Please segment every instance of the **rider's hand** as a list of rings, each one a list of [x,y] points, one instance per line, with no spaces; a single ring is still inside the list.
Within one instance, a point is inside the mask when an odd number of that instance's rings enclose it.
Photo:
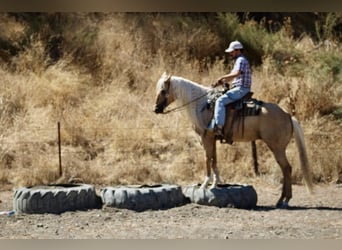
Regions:
[[[213,88],[214,88],[222,84],[223,83],[221,79],[219,79],[211,85]]]

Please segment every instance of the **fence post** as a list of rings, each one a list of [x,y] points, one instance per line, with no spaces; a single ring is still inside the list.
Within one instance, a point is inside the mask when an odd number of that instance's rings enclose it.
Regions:
[[[61,149],[61,143],[60,128],[60,122],[57,123],[58,133],[58,147],[59,163],[59,177],[63,176],[62,175],[62,164]]]

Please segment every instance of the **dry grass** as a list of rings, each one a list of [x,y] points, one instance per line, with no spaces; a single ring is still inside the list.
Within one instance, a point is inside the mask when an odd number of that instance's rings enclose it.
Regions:
[[[165,71],[208,85],[227,70],[223,57],[207,61],[205,55],[223,49],[219,36],[213,30],[208,33],[208,27],[176,14],[163,15],[109,14],[94,22],[88,15],[82,16],[82,29],[72,26],[64,32],[66,48],[62,58],[52,65],[46,57],[45,42],[41,35],[34,36],[29,48],[22,51],[7,64],[2,64],[0,71],[2,82],[0,88],[0,184],[9,184],[13,186],[47,184],[58,180],[57,122],[61,121],[63,181],[73,178],[100,185],[113,184],[193,183],[202,181],[204,176],[204,152],[184,113],[180,112],[162,116],[153,114],[155,85],[161,74]],[[316,181],[325,182],[334,181],[341,172],[341,120],[331,115],[332,111],[341,106],[341,86],[342,74],[337,66],[342,56],[340,44],[331,51],[326,51],[324,47],[312,51],[310,37],[297,41],[282,32],[269,38],[278,41],[269,48],[261,66],[254,68],[254,91],[257,98],[278,103],[298,118],[304,128],[309,157]],[[254,178],[250,145],[237,143],[233,146],[218,145],[219,166],[224,182],[248,182],[249,178]],[[281,172],[264,142],[258,142],[260,169],[264,178],[281,182]],[[26,29],[22,23],[16,23],[6,15],[1,17],[9,26],[0,25],[4,35],[13,39],[20,39],[13,34]],[[292,141],[287,153],[293,165],[293,174],[295,182],[302,182],[297,152]],[[244,28],[253,34],[249,40],[258,40],[258,28],[250,23]],[[87,40],[82,39],[87,30],[93,30],[93,36]],[[83,43],[83,50],[78,50],[77,43]],[[260,36],[266,36],[263,30]]]

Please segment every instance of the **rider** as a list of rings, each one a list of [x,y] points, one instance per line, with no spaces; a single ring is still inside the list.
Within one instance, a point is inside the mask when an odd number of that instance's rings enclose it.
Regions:
[[[209,125],[208,130],[215,131],[218,135],[223,136],[223,128],[225,121],[225,117],[226,113],[225,106],[230,103],[231,103],[240,99],[250,91],[252,81],[251,80],[251,71],[249,63],[245,56],[243,54],[243,45],[238,41],[233,41],[225,51],[225,52],[229,53],[230,57],[234,60],[234,66],[231,72],[218,78],[216,82],[212,84],[212,87],[216,87],[232,80],[232,88],[225,93],[216,100],[215,105],[214,117]]]

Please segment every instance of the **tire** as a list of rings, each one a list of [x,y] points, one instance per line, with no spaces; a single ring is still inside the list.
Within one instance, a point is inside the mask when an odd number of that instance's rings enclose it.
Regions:
[[[161,185],[150,186],[144,185],[131,185],[127,186],[107,187],[101,189],[100,193],[103,204],[107,206],[119,208],[123,208],[132,210],[140,212],[147,210],[159,210],[166,209],[178,206],[185,204],[186,200],[182,192],[181,187],[174,185],[170,185],[165,184]]]
[[[30,187],[26,187],[18,189],[14,192],[13,206],[16,213],[36,213],[40,214],[47,213],[59,214],[67,211],[84,210],[102,207],[101,200],[96,194],[94,186],[85,184],[59,184],[57,185],[38,186]]]
[[[221,185],[218,185],[218,188],[212,189],[202,189],[198,187],[201,185],[186,186],[181,189],[185,197],[189,199],[192,202],[197,204],[221,207],[230,207],[246,209],[251,209],[256,207],[257,201],[257,194],[255,190],[252,186],[248,185],[234,185],[225,184]]]

